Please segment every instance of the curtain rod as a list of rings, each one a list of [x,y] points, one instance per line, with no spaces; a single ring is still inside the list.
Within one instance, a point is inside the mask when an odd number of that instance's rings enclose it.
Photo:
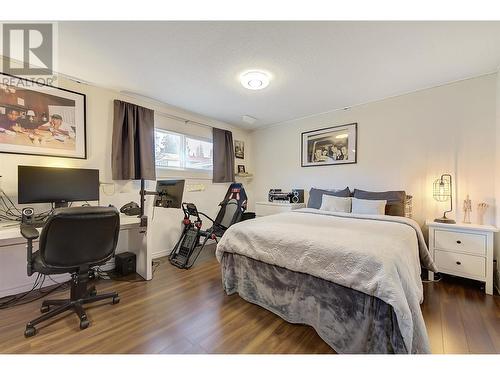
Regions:
[[[154,98],[130,91],[124,90],[120,90],[120,94],[136,99],[147,102],[156,106],[165,106],[166,104]],[[158,111],[154,110],[155,113],[163,117],[166,117],[175,120],[183,122],[186,124],[191,123],[195,124],[212,129],[214,127],[210,125],[196,121],[187,119],[180,116],[173,115],[166,112]]]
[[[178,116],[159,111],[154,110],[154,113],[160,115],[160,116],[169,118],[175,120],[183,122],[186,124],[191,123],[205,127],[212,129],[214,127],[213,126],[199,122],[191,120]]]

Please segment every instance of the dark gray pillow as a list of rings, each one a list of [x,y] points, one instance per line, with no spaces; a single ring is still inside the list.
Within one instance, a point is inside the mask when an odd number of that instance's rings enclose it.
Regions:
[[[374,192],[366,191],[355,189],[353,194],[354,198],[372,200],[386,200],[387,202],[385,210],[386,215],[395,216],[405,216],[405,203],[406,195],[405,191],[396,191]]]
[[[307,206],[308,208],[312,208],[319,209],[322,203],[322,197],[324,194],[327,195],[339,197],[350,197],[350,191],[348,187],[344,188],[346,189],[336,191],[326,190],[311,188],[309,194],[309,198]]]

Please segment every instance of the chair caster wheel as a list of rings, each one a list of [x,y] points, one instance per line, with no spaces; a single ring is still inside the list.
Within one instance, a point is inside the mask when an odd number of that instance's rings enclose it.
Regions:
[[[118,304],[120,301],[120,297],[118,296],[114,297],[113,296],[112,303],[113,304]]]
[[[49,312],[50,310],[50,306],[44,305],[43,304],[40,308],[40,312],[43,314]]]
[[[25,333],[24,331],[24,336],[27,338],[34,336],[37,332],[35,327],[33,326],[26,326]]]
[[[80,329],[82,330],[88,328],[90,324],[89,320],[85,319],[86,320],[81,320],[80,323]]]

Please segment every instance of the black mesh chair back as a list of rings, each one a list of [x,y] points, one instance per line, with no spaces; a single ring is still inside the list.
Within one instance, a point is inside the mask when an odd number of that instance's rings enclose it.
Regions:
[[[220,204],[220,210],[217,215],[214,221],[214,225],[220,225],[224,228],[229,228],[233,224],[241,220],[242,214],[245,212],[247,204],[247,196],[244,188],[241,183],[232,183],[229,188],[224,199]]]
[[[53,268],[78,268],[84,265],[96,265],[104,263],[113,256],[117,245],[120,225],[119,213],[115,207],[72,207],[56,209],[53,214],[47,221],[40,235],[39,248],[41,260],[46,266]]]

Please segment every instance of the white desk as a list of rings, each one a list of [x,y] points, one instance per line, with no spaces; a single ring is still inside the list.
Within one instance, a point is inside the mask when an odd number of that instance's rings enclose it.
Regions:
[[[33,285],[35,276],[28,277],[26,271],[26,241],[21,235],[18,222],[0,222],[0,297],[19,293],[30,290]],[[148,246],[149,238],[148,231],[144,228],[140,227],[140,219],[136,217],[130,216],[120,215],[120,232],[116,252],[117,253],[128,251],[135,253],[137,258],[136,263],[137,273],[147,280],[152,280],[152,253]],[[69,279],[69,274],[50,276],[57,282],[65,281]],[[44,285],[45,287],[54,283],[47,277]],[[38,247],[38,241],[34,241],[34,252]]]

